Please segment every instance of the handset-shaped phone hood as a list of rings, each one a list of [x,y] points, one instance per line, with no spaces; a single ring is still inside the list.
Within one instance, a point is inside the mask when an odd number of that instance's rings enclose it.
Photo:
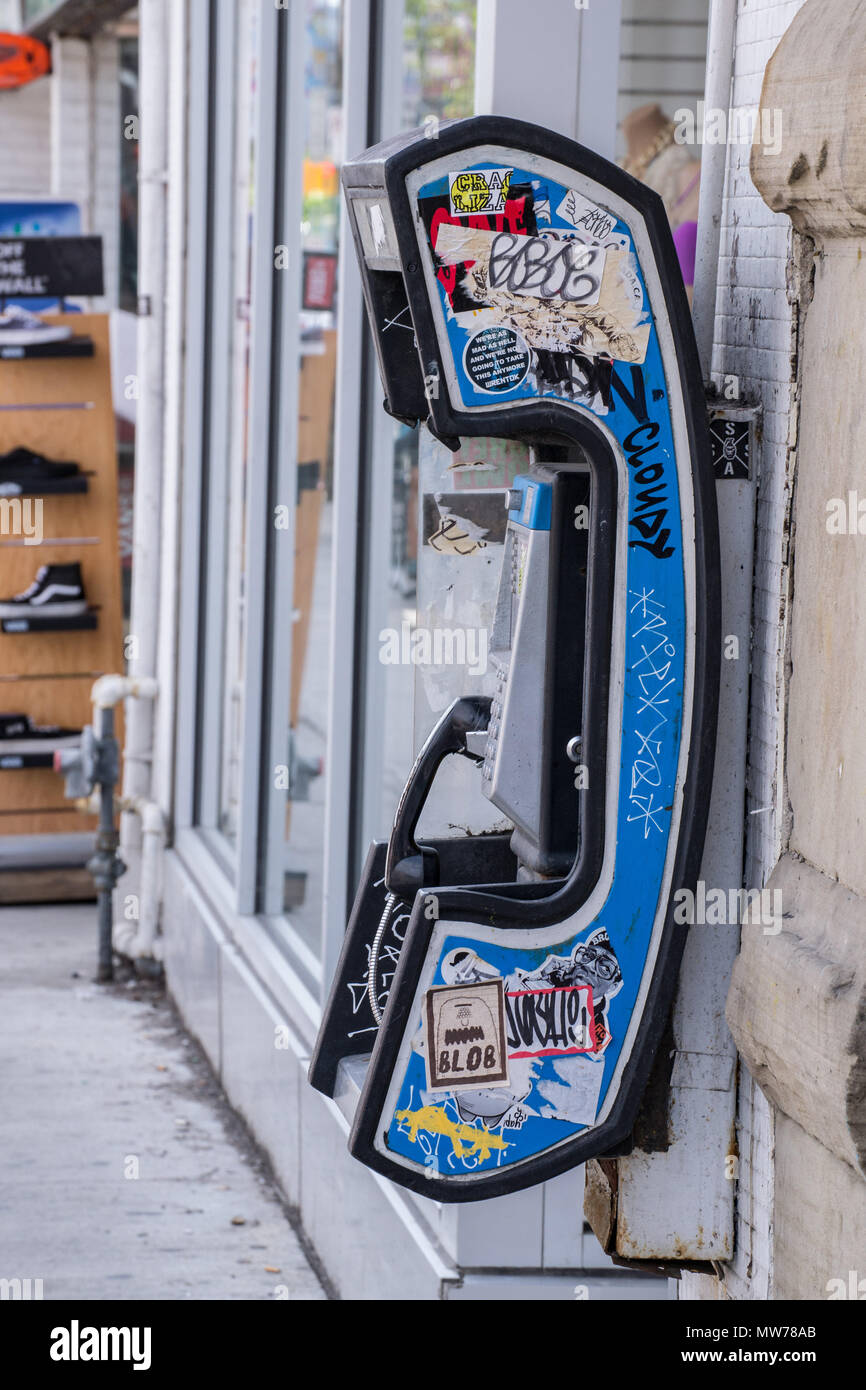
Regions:
[[[334,1096],[342,1063],[363,1076],[350,1139],[351,1152],[381,1174],[441,1201],[476,1200],[529,1186],[626,1141],[671,1004],[686,928],[674,920],[674,894],[695,886],[704,842],[715,747],[720,647],[718,534],[703,389],[686,298],[663,205],[654,193],[591,151],[540,128],[506,118],[480,117],[439,126],[436,139],[417,131],[382,143],[343,167],[343,181],[388,410],[453,447],[469,436],[525,440],[531,465],[508,488],[502,571],[492,636],[490,692],[454,701],[421,749],[400,802],[390,840],[370,849],[311,1067],[311,1084]],[[416,842],[417,823],[439,763],[452,752],[475,760],[484,792],[514,827],[509,833]],[[392,329],[410,324],[415,348]]]

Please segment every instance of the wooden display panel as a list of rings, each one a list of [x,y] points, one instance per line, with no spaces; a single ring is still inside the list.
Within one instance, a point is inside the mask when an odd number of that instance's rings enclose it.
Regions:
[[[78,812],[64,797],[64,778],[50,769],[0,769],[0,834],[33,834],[51,832],[83,832],[95,827],[96,819]],[[60,724],[65,727],[80,727],[92,720],[90,694],[93,682],[90,676],[70,678],[17,680],[0,679],[0,713],[28,713],[35,724]],[[118,738],[122,737],[122,709],[116,711]]]
[[[27,713],[35,723],[78,727],[91,721],[90,689],[97,675],[123,670],[121,582],[118,542],[117,471],[114,416],[111,389],[108,316],[87,314],[58,316],[77,335],[89,335],[95,348],[92,356],[0,360],[0,454],[24,445],[54,460],[73,460],[88,474],[88,492],[42,496],[42,544],[24,544],[24,537],[0,534],[0,597],[6,598],[29,587],[40,565],[80,561],[87,602],[98,611],[95,630],[0,633],[0,711]],[[0,834],[66,833],[91,829],[96,821],[73,810],[63,796],[63,779],[49,769],[0,770]]]
[[[298,467],[300,475],[296,519],[293,604],[297,616],[293,630],[289,723],[293,729],[297,724],[310,625],[320,522],[332,429],[336,363],[336,330],[324,330],[324,352],[302,356],[299,389]]]

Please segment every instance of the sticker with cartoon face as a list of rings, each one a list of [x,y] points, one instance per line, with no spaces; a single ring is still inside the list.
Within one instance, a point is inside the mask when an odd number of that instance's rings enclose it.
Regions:
[[[611,1040],[608,1011],[623,982],[619,965],[604,928],[598,928],[564,955],[550,954],[532,971],[518,967],[507,977],[468,945],[452,947],[441,961],[442,984],[428,990],[426,1017],[415,1042],[415,1054],[426,1067],[426,1086],[412,1088],[398,1108],[389,1137],[392,1147],[404,1147],[429,1169],[452,1173],[472,1170],[484,1163],[501,1163],[537,1125],[553,1119],[568,1124],[590,1124],[595,1118],[603,1071],[603,1054]],[[498,1070],[498,1051],[493,1045],[501,1032],[504,1037],[504,1076]],[[485,1045],[490,1074],[482,1074]],[[480,1083],[474,1085],[469,1058]],[[472,1130],[488,1132],[482,1141]]]

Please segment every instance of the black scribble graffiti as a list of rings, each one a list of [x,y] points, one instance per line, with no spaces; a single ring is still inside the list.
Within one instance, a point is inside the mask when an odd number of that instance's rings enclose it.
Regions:
[[[503,232],[496,236],[491,245],[489,261],[490,283],[492,288],[505,290],[518,295],[529,295],[543,299],[558,298],[570,303],[584,303],[598,297],[605,254],[603,248],[589,247],[576,240],[561,240],[550,237],[529,237]]]
[[[589,235],[598,240],[602,240],[609,236],[615,225],[615,219],[597,207],[587,211],[582,217],[578,218],[575,224],[577,228],[585,230]]]
[[[591,1027],[592,989],[582,990],[578,987],[556,987],[537,991],[506,992],[506,1039],[510,1055],[522,1056],[526,1054],[545,1055],[550,1052],[592,1051],[595,1044]]]
[[[556,390],[563,397],[586,404],[599,411],[608,411],[611,406],[611,389],[612,359],[603,356],[590,357],[578,352],[566,353],[551,352],[540,349],[535,352],[535,369],[540,385]]]
[[[502,325],[512,328],[533,348],[566,353],[582,352],[592,356],[602,356],[635,363],[642,359],[643,352],[633,333],[623,328],[619,319],[599,305],[584,304],[577,306],[554,300],[533,303],[527,296],[514,295],[510,290],[489,287],[486,267],[475,261],[460,285],[472,309],[485,307],[495,309]]]
[[[454,517],[443,517],[440,525],[434,533],[429,537],[428,544],[435,550],[455,553],[463,556],[471,554],[487,545],[485,540],[472,537],[462,524]]]
[[[591,207],[579,216],[575,216],[577,202],[573,192],[569,191],[565,198],[562,210],[565,217],[578,229],[582,229],[595,239],[602,241],[610,235],[616,223],[616,219],[609,213],[600,207]]]
[[[671,535],[670,529],[664,526],[667,515],[667,488],[659,482],[664,476],[664,465],[659,462],[647,462],[644,456],[657,448],[658,423],[647,421],[640,425],[627,436],[623,445],[629,466],[634,469],[634,482],[643,485],[641,490],[635,490],[629,526],[634,527],[642,539],[630,538],[628,546],[644,548],[658,559],[666,559],[675,554],[675,549],[667,544]]]
[[[632,387],[630,391],[626,386],[618,370],[613,370],[610,377],[611,393],[615,392],[621,399],[633,417],[638,423],[642,423],[648,419],[645,385],[641,368],[632,364],[630,370]],[[611,394],[611,404],[613,405],[613,394]]]

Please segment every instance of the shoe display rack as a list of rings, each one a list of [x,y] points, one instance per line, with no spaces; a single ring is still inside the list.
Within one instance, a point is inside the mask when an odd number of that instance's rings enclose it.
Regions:
[[[117,469],[107,314],[51,315],[51,324],[68,324],[74,336],[71,340],[40,344],[38,353],[0,355],[0,457],[21,454],[23,474],[26,478],[26,450],[47,460],[77,461],[80,471],[67,482],[49,478],[40,492],[38,467],[20,500],[25,527],[15,528],[19,510],[8,505],[0,512],[0,714],[24,714],[35,728],[57,725],[67,736],[56,740],[58,746],[68,746],[68,733],[91,721],[90,691],[98,675],[123,670],[121,578],[118,544]],[[47,765],[45,748],[29,749],[20,756],[6,756],[0,737],[0,836],[66,836],[94,828],[95,818],[81,814],[65,800],[63,778]],[[0,844],[0,862],[10,860]]]

